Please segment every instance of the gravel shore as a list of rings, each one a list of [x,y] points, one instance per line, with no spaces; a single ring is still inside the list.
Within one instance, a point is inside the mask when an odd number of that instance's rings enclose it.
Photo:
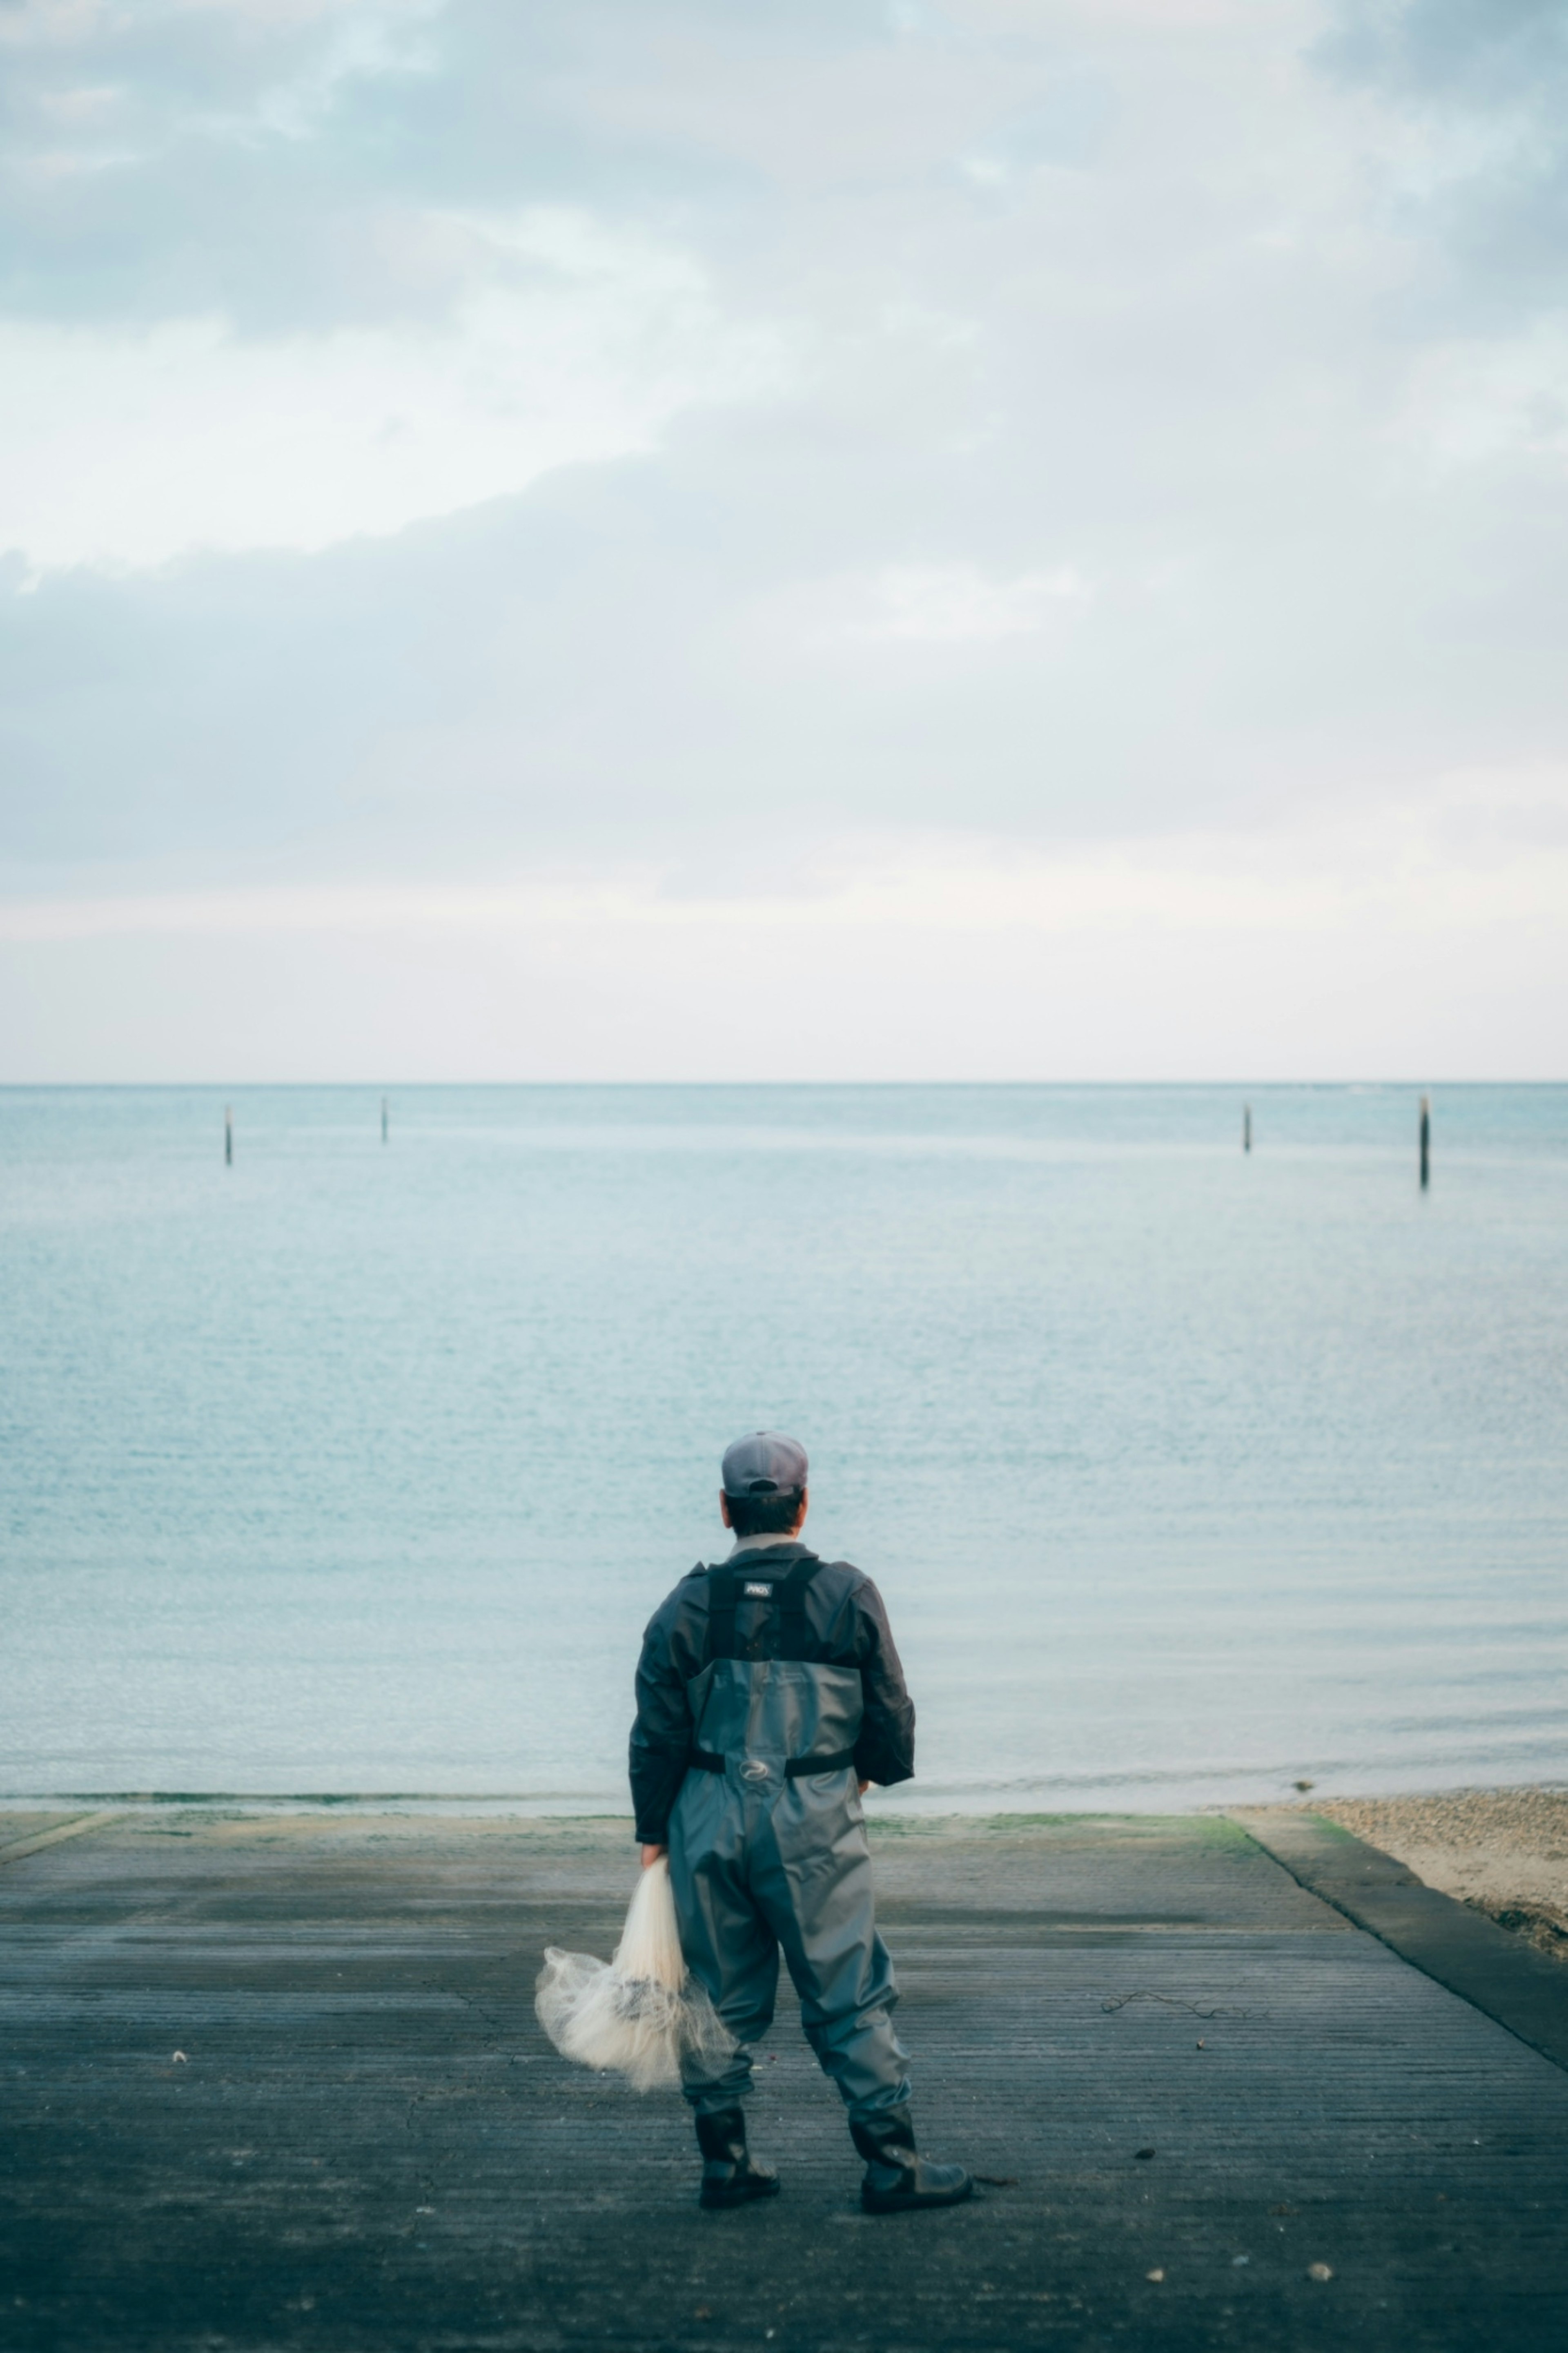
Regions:
[[[1438,1796],[1312,1800],[1308,1808],[1406,1864],[1426,1884],[1475,1906],[1568,1964],[1568,1790],[1535,1788],[1503,1790],[1466,1790]]]

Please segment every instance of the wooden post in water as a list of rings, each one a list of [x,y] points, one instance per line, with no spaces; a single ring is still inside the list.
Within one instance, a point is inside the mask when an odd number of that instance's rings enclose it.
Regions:
[[[231,1106],[225,1105],[225,1158],[226,1166],[233,1166],[233,1125]]]
[[[388,1142],[388,1098],[384,1094],[381,1100],[381,1139],[384,1145]]]
[[[1426,1190],[1429,1186],[1430,1155],[1430,1113],[1429,1098],[1424,1094],[1420,1100],[1419,1130],[1419,1180],[1421,1190]]]
[[[1244,1153],[1249,1154],[1252,1148],[1252,1124],[1250,1104],[1244,1106],[1243,1145]]]

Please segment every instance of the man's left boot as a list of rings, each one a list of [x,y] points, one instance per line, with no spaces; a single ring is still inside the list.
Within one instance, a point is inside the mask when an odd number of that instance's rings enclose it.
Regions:
[[[780,2181],[772,2168],[754,2164],[748,2154],[744,2111],[738,2105],[713,2114],[698,2113],[695,2119],[697,2137],[704,2161],[699,2202],[703,2209],[726,2209],[779,2194]]]
[[[962,2166],[935,2164],[918,2156],[912,2124],[905,2108],[896,2108],[849,2121],[852,2138],[868,2166],[861,2186],[861,2203],[865,2211],[880,2214],[952,2206],[970,2197],[973,2188],[973,2179]]]

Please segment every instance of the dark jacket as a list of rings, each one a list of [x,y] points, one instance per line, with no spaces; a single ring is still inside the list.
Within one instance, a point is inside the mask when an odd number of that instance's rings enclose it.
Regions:
[[[669,1814],[686,1773],[694,1732],[687,1686],[708,1663],[709,1599],[708,1568],[700,1563],[676,1586],[646,1629],[636,1683],[637,1712],[631,1736],[629,1767],[637,1838],[645,1843],[665,1843]],[[805,1589],[807,1657],[821,1663],[858,1668],[865,1711],[853,1755],[860,1778],[889,1786],[913,1777],[915,1715],[880,1596],[871,1579],[847,1562],[823,1563]],[[761,1601],[742,1601],[735,1619],[739,1654],[762,1660],[777,1654],[780,1636],[778,1613]],[[734,1563],[752,1556],[771,1573],[811,1556],[806,1546],[793,1542],[735,1554]]]

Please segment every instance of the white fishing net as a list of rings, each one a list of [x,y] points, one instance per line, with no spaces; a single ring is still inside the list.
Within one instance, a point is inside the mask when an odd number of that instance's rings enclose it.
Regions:
[[[537,1982],[535,2011],[548,2037],[563,2056],[598,2070],[619,2071],[638,2092],[679,2082],[683,2052],[699,2056],[705,2069],[720,2067],[735,2047],[705,1990],[685,1971],[667,1861],[662,1857],[641,1873],[612,1963],[550,1947]]]

